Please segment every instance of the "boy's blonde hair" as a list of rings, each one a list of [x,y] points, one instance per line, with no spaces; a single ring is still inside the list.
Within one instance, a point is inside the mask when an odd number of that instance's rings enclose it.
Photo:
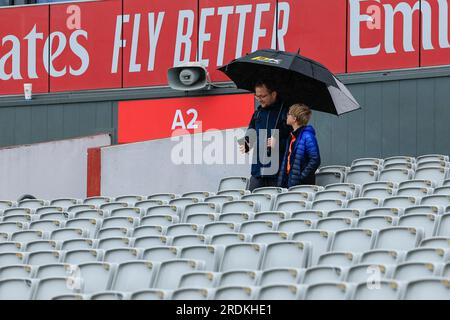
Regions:
[[[301,126],[306,126],[310,120],[312,113],[309,107],[304,104],[297,103],[299,104],[297,104],[292,105],[289,109],[289,113],[294,117],[296,122]]]

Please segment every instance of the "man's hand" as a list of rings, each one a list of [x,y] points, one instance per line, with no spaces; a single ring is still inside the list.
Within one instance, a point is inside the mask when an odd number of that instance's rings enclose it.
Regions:
[[[269,147],[274,148],[276,144],[276,139],[272,137],[268,139],[267,142],[267,147]]]
[[[239,145],[239,149],[242,154],[246,153],[246,150],[245,145]]]

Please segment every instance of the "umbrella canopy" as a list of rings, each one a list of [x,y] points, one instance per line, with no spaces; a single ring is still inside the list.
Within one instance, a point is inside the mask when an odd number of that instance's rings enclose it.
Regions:
[[[310,59],[297,54],[287,52],[268,49],[256,51],[243,57],[234,60],[228,64],[217,69],[224,73],[236,84],[238,89],[243,89],[254,92],[254,87],[257,82],[267,80],[274,84],[275,89],[286,102],[290,104],[297,103],[304,103],[312,109],[337,115],[360,109],[360,105],[348,90],[326,67],[319,63]]]

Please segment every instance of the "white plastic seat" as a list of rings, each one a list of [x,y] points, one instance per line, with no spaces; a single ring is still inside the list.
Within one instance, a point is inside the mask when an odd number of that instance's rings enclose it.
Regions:
[[[378,175],[379,175],[378,171],[366,170],[362,171],[354,171],[347,173],[345,180],[346,183],[350,183],[359,184],[361,185],[368,182],[377,181],[378,179]]]
[[[253,218],[255,220],[261,220],[278,221],[282,221],[289,218],[290,216],[290,214],[282,211],[263,211],[265,212],[260,212],[255,214]]]
[[[219,214],[213,213],[193,213],[186,216],[184,222],[192,224],[203,225],[214,222],[218,219]]]
[[[433,194],[434,195],[450,195],[450,185],[445,185],[447,186],[438,187],[434,189]]]
[[[413,206],[419,204],[420,200],[418,198],[410,196],[395,196],[388,198],[384,199],[383,204],[384,207],[390,207],[405,208]]]
[[[4,210],[2,216],[5,217],[16,215],[30,215],[34,213],[34,209],[28,208],[21,208],[13,207]]]
[[[404,256],[403,252],[397,250],[379,249],[371,250],[362,253],[360,259],[360,263],[370,263],[374,264],[393,265],[399,263],[403,260]]]
[[[381,165],[375,164],[355,164],[357,165],[352,165],[349,170],[349,172],[358,171],[381,171],[383,167]]]
[[[300,192],[315,193],[324,190],[324,188],[323,186],[313,185],[296,185],[298,186],[293,186],[289,188],[288,192]]]
[[[373,188],[371,189],[365,189],[362,194],[362,197],[375,198],[383,199],[394,196],[396,192],[395,191],[394,189],[386,188]]]
[[[181,224],[174,224],[167,227],[166,231],[166,235],[169,236],[175,236],[185,234],[196,234],[198,233],[200,229],[199,225],[193,224],[183,224],[179,223]]]
[[[364,217],[373,216],[390,216],[398,218],[402,216],[404,212],[403,208],[392,207],[388,207],[382,206],[384,207],[375,208],[366,210],[364,214]]]
[[[25,253],[15,252],[7,252],[5,253],[1,253],[0,256],[0,267],[11,265],[22,264],[26,263],[27,257],[29,256]]]
[[[168,202],[171,200],[176,199],[178,196],[176,194],[172,193],[156,193],[158,194],[153,194],[147,197],[148,200],[159,200],[163,201]]]
[[[34,214],[39,215],[46,213],[53,212],[63,212],[64,210],[64,208],[60,206],[43,206],[45,207],[36,208]]]
[[[356,225],[357,228],[362,228],[376,230],[392,227],[397,225],[398,223],[398,218],[386,215],[381,215],[375,216],[376,215],[372,216],[363,217],[357,220]]]
[[[27,224],[23,222],[1,222],[0,225],[0,232],[11,233],[23,231],[27,229]]]
[[[253,194],[267,194],[276,195],[284,192],[286,191],[282,188],[278,187],[259,187],[261,188],[257,188],[252,191]]]
[[[285,232],[273,231],[267,231],[269,232],[264,232],[253,234],[251,241],[251,242],[256,243],[268,244],[283,241],[288,239],[289,235],[289,234]]]
[[[92,239],[79,238],[77,239],[70,239],[62,241],[61,244],[60,249],[66,251],[71,250],[90,249],[94,249],[95,243],[96,242]]]
[[[450,280],[446,278],[427,278],[411,281],[407,285],[404,297],[405,300],[450,300]]]
[[[239,189],[232,189],[228,190],[218,191],[216,195],[221,196],[231,196],[235,198],[236,200],[240,200],[243,196],[248,195],[252,194],[251,193],[249,190]]]
[[[280,202],[275,206],[275,210],[278,211],[284,211],[288,213],[290,213],[309,209],[310,203],[311,202],[305,201],[283,201],[285,202]]]
[[[11,278],[9,279],[0,280],[0,300],[31,300],[36,285],[34,280],[23,278]]]
[[[124,228],[115,227],[111,228],[101,228],[97,233],[96,238],[99,239],[115,237],[127,237],[131,235],[132,229]]]
[[[32,278],[34,275],[35,269],[36,267],[29,265],[9,265],[1,267],[0,268],[0,280],[2,280],[10,278]]]
[[[255,286],[259,278],[259,274],[257,271],[245,269],[246,270],[236,270],[228,271],[221,273],[216,285],[217,287],[236,286]]]
[[[114,218],[118,217],[127,218],[140,218],[144,215],[145,211],[143,209],[135,207],[127,207],[123,208],[120,208],[111,210],[110,213],[109,217],[114,217]]]
[[[103,257],[103,250],[93,249],[87,250],[89,249],[82,249],[78,250],[70,250],[64,253],[63,262],[76,265],[84,263],[92,262],[101,261]]]
[[[184,210],[184,209],[187,205],[199,203],[200,202],[198,198],[182,197],[183,198],[178,198],[170,200],[168,203],[168,205],[173,206],[177,206],[175,207],[182,209],[180,210]]]
[[[311,254],[311,244],[307,242],[293,241],[281,241],[279,242],[271,243],[267,245],[261,266],[261,270],[283,267],[299,268],[303,268],[307,266],[309,261],[308,260]]]
[[[202,201],[206,198],[215,194],[213,192],[205,191],[190,191],[192,192],[188,192],[181,195],[183,196],[181,197],[196,198]]]
[[[141,251],[140,249],[132,248],[118,248],[114,249],[110,249],[105,251],[103,261],[113,263],[120,263],[128,261],[139,260],[141,257]]]
[[[258,286],[262,286],[274,284],[295,284],[299,283],[301,273],[301,269],[293,268],[285,268],[275,268],[267,269],[261,272],[258,282]]]
[[[159,206],[167,204],[167,202],[166,201],[158,200],[142,200],[144,201],[139,201],[134,204],[134,207],[141,209],[145,212],[150,208],[155,206]]]
[[[399,189],[403,189],[412,187],[425,188],[433,188],[435,187],[435,183],[434,182],[430,180],[425,178],[426,179],[413,179],[408,181],[404,181],[399,184]]]
[[[156,226],[154,225],[152,226],[148,225],[150,226],[145,226],[137,227],[133,230],[132,235],[135,239],[136,238],[143,236],[159,236],[163,235],[166,231],[164,227],[160,226]],[[120,236],[124,236],[123,232]]]
[[[303,231],[297,232],[292,235],[292,240],[295,241],[306,242],[310,242],[312,246],[312,253],[309,260],[309,265],[316,265],[319,257],[322,254],[329,251],[333,240],[334,233],[323,230],[309,230],[307,231]]]
[[[352,197],[359,197],[361,190],[361,185],[357,184],[349,183],[339,183],[335,184],[326,185],[325,190],[332,190],[345,191],[351,193]]]
[[[377,198],[370,198],[360,197],[362,198],[357,198],[349,200],[347,203],[346,208],[353,209],[357,209],[366,210],[368,209],[380,207],[383,201]]]
[[[98,240],[98,242],[96,246],[97,249],[108,250],[108,249],[130,247],[131,243],[130,238],[126,237],[113,237],[109,238],[105,238]]]
[[[11,236],[10,240],[12,241],[21,242],[27,242],[41,240],[45,240],[47,237],[49,235],[42,231],[38,230],[28,230],[24,231],[21,231],[12,233]],[[60,240],[58,239],[52,239],[55,240]],[[55,232],[59,230],[54,231]]]
[[[373,189],[383,188],[394,189],[394,190],[398,189],[399,185],[398,183],[389,181],[371,181],[373,182],[368,182],[363,184],[361,188],[361,193],[366,190]]]
[[[422,168],[418,168],[415,173],[414,179],[425,179],[430,180],[434,182],[436,186],[441,186],[443,183],[448,177],[449,172],[449,168],[439,167],[426,167]]]
[[[161,264],[149,261],[124,261],[117,266],[117,270],[111,285],[111,290],[117,290],[126,292],[130,292],[144,289],[148,289],[152,287],[157,272],[160,265]]]
[[[162,262],[157,273],[153,287],[163,289],[175,289],[178,285],[183,274],[199,270],[204,270],[204,262],[195,260],[183,259],[179,259],[175,260],[171,260]]]
[[[411,180],[413,178],[414,172],[415,171],[404,169],[385,169],[380,172],[380,174],[378,180],[381,181],[389,181],[397,183],[400,183],[407,180]]]
[[[377,233],[372,230],[368,229],[361,229],[356,229],[340,230],[335,233],[333,241],[331,245],[330,251],[349,251],[357,253],[361,253],[369,250],[373,248],[376,239]]]
[[[220,195],[215,195],[217,196],[212,196],[205,198],[204,202],[211,203],[213,203],[219,206],[219,207],[225,203],[230,202],[236,200],[236,198],[232,196]]]
[[[225,177],[220,180],[218,188],[218,191],[234,189],[244,189],[244,190],[248,189],[249,179],[246,177]]]
[[[139,225],[142,226],[149,226],[153,225],[164,226],[168,227],[168,226],[176,224],[180,222],[178,216],[174,216],[169,214],[156,214],[154,215],[146,216],[141,219]],[[130,225],[130,229],[131,228],[136,226],[134,221],[133,219],[133,223]]]
[[[312,201],[314,194],[310,192],[290,191],[289,192],[283,193],[277,195],[274,203],[274,207],[279,203],[285,202],[288,201]],[[262,208],[261,211],[265,211]]]
[[[77,228],[81,229],[86,230],[86,236],[88,237],[92,237],[92,238],[96,236],[98,230],[102,227],[107,228],[108,226],[109,225],[104,225],[104,223],[106,219],[102,221],[102,220],[90,218],[91,219],[85,218],[78,218],[76,219],[71,219],[65,222],[64,228]]]
[[[411,227],[393,227],[379,230],[377,240],[374,248],[380,249],[403,250],[408,250],[417,247],[423,237],[423,229],[419,228]]]
[[[336,266],[314,266],[316,267],[311,267],[305,270],[302,276],[301,281],[302,284],[310,285],[319,283],[328,282],[339,282],[342,280],[343,272],[343,268]]]
[[[104,262],[87,262],[87,263],[78,264],[77,275],[84,279],[84,288],[83,292],[88,294],[101,291],[108,290],[111,286],[116,270],[116,266],[112,264]]]
[[[293,212],[291,215],[291,219],[299,219],[310,220],[315,222],[316,221],[327,217],[327,211],[323,210],[303,210],[301,211]]]
[[[143,251],[142,259],[155,262],[159,262],[176,259],[178,258],[180,253],[180,249],[176,247],[170,246],[157,246],[159,247],[154,247],[148,248]]]
[[[426,155],[418,156],[416,159],[417,163],[419,164],[423,162],[430,161],[449,161],[449,157],[448,155],[434,154],[428,154]]]
[[[220,210],[220,206],[214,203],[201,202],[201,203],[187,205],[184,210],[183,217],[183,222],[187,222],[187,220],[190,215],[197,214],[213,214],[218,213]]]
[[[14,202],[9,200],[0,200],[0,211],[8,209],[16,206],[18,204]]]
[[[45,206],[47,206],[51,203],[49,201],[41,199],[27,199],[19,202],[18,202],[17,206],[21,208],[27,208],[34,209]]]
[[[433,190],[432,188],[423,188],[413,187],[409,187],[407,188],[399,189],[397,193],[397,196],[406,196],[411,197],[422,198],[426,196],[431,194]]]
[[[437,237],[433,237],[422,239],[421,244],[420,242],[420,247],[424,247],[441,248],[450,248],[450,237],[445,237],[439,236]]]
[[[433,236],[437,227],[439,223],[440,217],[436,215],[429,213],[431,214],[410,214],[400,217],[398,224],[398,226],[423,228],[424,232],[424,236],[425,238]]]
[[[51,277],[75,277],[79,276],[79,269],[77,265],[73,265],[65,263],[50,263],[52,264],[47,264],[33,267],[35,268],[34,278],[41,279]]]
[[[323,218],[325,219],[318,220],[316,224],[316,228],[320,230],[335,231],[352,228],[354,226],[355,222],[353,219],[349,218]]]
[[[240,233],[253,234],[262,232],[273,231],[277,224],[273,222],[268,220],[267,221],[261,220],[257,220],[259,221],[253,221],[243,222],[240,226],[239,231]]]
[[[129,206],[134,206],[136,202],[143,201],[147,200],[146,199],[146,197],[141,195],[121,195],[123,196],[119,196],[114,199],[115,202],[124,202],[128,203]]]
[[[315,181],[316,185],[324,187],[331,184],[342,183],[344,182],[346,174],[345,172],[320,172],[315,174]]]
[[[228,232],[226,233],[218,233],[211,236],[210,244],[213,245],[225,245],[237,244],[245,242],[250,239],[246,235],[242,233]]]
[[[103,219],[108,216],[108,213],[100,209],[91,209],[87,210],[84,210],[78,211],[71,213],[68,214],[67,218],[74,219],[78,219],[82,218],[87,219]]]
[[[186,273],[181,276],[179,284],[178,283],[178,288],[214,288],[218,282],[221,274],[213,272],[207,271],[196,271],[192,272]]]
[[[105,203],[98,206],[98,208],[102,210],[106,213],[110,213],[112,210],[129,207],[127,202],[111,202],[109,203]]]
[[[384,166],[395,163],[415,163],[415,158],[410,156],[393,156],[384,159],[383,164]]]
[[[69,198],[60,198],[58,199],[54,199],[50,201],[50,205],[53,206],[59,206],[65,208],[67,208],[74,205],[83,203],[81,199]]]
[[[27,264],[32,265],[42,265],[46,264],[59,263],[61,259],[62,256],[60,251],[54,250],[49,250],[47,251],[37,251],[29,253],[27,261]]]
[[[357,158],[359,159],[354,159],[351,164],[351,166],[360,165],[366,165],[364,164],[371,165],[383,165],[384,161],[383,159],[375,158]]]
[[[434,264],[429,262],[403,262],[405,263],[398,264],[395,269],[393,274],[393,278],[398,281],[409,281],[416,280],[422,278],[429,277],[433,277],[435,274],[436,268]]]
[[[311,205],[311,210],[318,210],[327,211],[336,210],[344,207],[346,203],[346,202],[341,200],[323,199],[325,200],[320,200],[314,201]]]
[[[29,251],[27,250],[23,250],[27,248],[26,247],[24,243],[18,242],[11,241],[7,242],[0,242],[0,253],[12,252],[25,251]]]
[[[229,222],[238,224],[241,223],[249,221],[253,219],[253,214],[245,213],[224,213],[219,215],[218,221]]]
[[[37,285],[36,290],[34,294],[34,300],[50,300],[52,297],[65,294],[70,294],[82,292],[84,285],[84,283],[81,278],[52,277],[40,279]]]
[[[171,296],[171,300],[204,300],[209,300],[212,296],[214,291],[213,290],[209,290],[206,288],[181,288],[183,289],[178,289],[173,291]]]
[[[142,248],[144,249],[148,248],[161,246],[168,245],[172,242],[171,241],[170,237],[162,236],[140,236],[142,237],[135,238],[133,243],[132,246],[136,248]],[[124,240],[129,238],[123,238]]]
[[[444,209],[440,206],[430,205],[416,205],[404,209],[404,215],[415,214],[433,214],[440,215],[444,213]]]
[[[318,260],[317,265],[327,266],[331,266],[348,267],[357,264],[359,261],[359,255],[355,253],[347,251],[340,251],[342,252],[334,251],[336,252],[331,252],[325,253],[321,255],[320,256]]]
[[[407,252],[404,260],[410,262],[426,262],[439,263],[443,263],[449,260],[450,256],[450,252],[445,248],[433,247],[435,248],[429,247],[422,247],[420,248],[412,249]]]
[[[346,200],[350,199],[353,195],[349,192],[340,190],[326,190],[318,192],[317,192],[314,197],[314,201],[323,200]]]
[[[60,240],[62,241],[70,239],[81,238],[87,238],[87,231],[86,229],[78,228],[63,228],[52,231],[50,235],[50,239],[55,240]]]
[[[62,227],[66,224],[65,223],[58,220],[37,220],[39,221],[34,221],[30,223],[29,228],[31,230],[40,230],[49,233]]]
[[[366,282],[361,283],[356,286],[354,292],[352,300],[399,300],[402,295],[402,286],[399,282],[391,280],[379,280],[376,284],[372,284],[369,289]]]
[[[97,207],[101,207],[99,206],[106,203],[109,203],[113,201],[113,198],[109,197],[101,196],[95,196],[93,197],[89,197],[85,199],[84,198],[83,204],[93,205]]]
[[[223,222],[217,221],[219,222],[215,222],[204,225],[202,232],[205,235],[213,235],[223,233],[236,232],[238,227],[236,224],[228,222]]]
[[[203,235],[196,235],[189,234],[185,235],[181,235],[175,236],[172,238],[172,242],[171,242],[173,246],[183,246],[198,245],[202,245],[206,244],[206,237]],[[136,246],[136,241],[135,244]]]
[[[4,216],[2,220],[2,222],[16,222],[31,223],[36,216],[35,216],[28,214],[15,214],[17,215],[12,215]]]
[[[416,164],[414,163],[392,163],[383,166],[383,169],[388,170],[393,169],[410,170],[414,171],[416,168]]]
[[[259,204],[253,201],[249,201],[238,200],[229,202],[223,204],[221,209],[221,213],[237,213],[235,212],[244,213],[251,213],[258,212],[259,210]]]
[[[268,194],[249,194],[241,197],[241,201],[252,201],[259,204],[259,211],[269,211],[273,209],[276,198],[277,199],[279,198],[274,195]]]
[[[389,266],[381,264],[364,263],[362,264],[357,264],[348,268],[343,278],[346,282],[353,283],[360,283],[364,282],[368,284],[371,284],[376,281],[383,280],[390,278],[390,270]]]
[[[126,295],[124,292],[114,291],[105,291],[101,292],[97,292],[93,294],[90,296],[90,300],[124,300],[126,299]]]
[[[80,211],[87,210],[91,210],[96,209],[96,206],[91,204],[75,204],[77,205],[73,205],[67,208],[67,212],[72,213],[74,213]]]
[[[264,286],[259,289],[257,300],[298,300],[301,294],[303,294],[303,288],[296,285],[290,284],[291,285],[285,284],[274,284],[272,285]]]
[[[292,218],[294,219],[289,219],[279,222],[277,230],[280,231],[289,233],[293,233],[301,231],[310,230],[313,226],[313,221],[311,220],[306,219],[302,219]]]
[[[256,293],[256,289],[252,288],[253,287],[239,286],[230,286],[226,287],[221,287],[216,290],[214,297],[215,300],[253,300],[255,297]]]
[[[304,300],[345,300],[349,299],[352,293],[352,288],[349,284],[341,282],[323,282],[321,283],[313,284],[307,287],[306,292],[304,296]]]
[[[427,196],[423,197],[420,203],[422,205],[430,205],[441,206],[445,208],[448,208],[446,207],[450,206],[450,195],[429,195],[431,196]]]
[[[221,263],[219,269],[221,271],[228,271],[236,269],[249,269],[258,270],[261,264],[265,249],[265,245],[252,243],[242,243],[240,244],[234,244],[228,245],[225,249]]]
[[[440,221],[437,226],[435,230],[435,235],[438,236],[450,236],[450,213],[445,213],[447,214],[442,215]]]
[[[160,206],[156,206],[148,208],[146,212],[144,213],[144,217],[156,215],[166,215],[181,216],[181,209],[173,205],[162,205]]]
[[[129,299],[132,300],[147,300],[145,301],[152,300],[165,300],[169,299],[170,295],[171,294],[167,291],[163,290],[151,289],[148,289],[144,290],[139,290],[132,293],[131,294]]]

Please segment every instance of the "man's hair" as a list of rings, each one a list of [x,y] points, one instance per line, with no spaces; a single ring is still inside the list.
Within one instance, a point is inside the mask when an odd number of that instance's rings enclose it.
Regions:
[[[301,126],[306,126],[308,123],[311,117],[312,113],[309,107],[304,104],[299,103],[292,105],[289,109],[289,113],[294,117],[297,123]]]
[[[267,80],[259,80],[255,83],[254,88],[262,87],[264,86],[268,89],[269,93],[276,91],[275,88],[274,84],[271,81]]]

